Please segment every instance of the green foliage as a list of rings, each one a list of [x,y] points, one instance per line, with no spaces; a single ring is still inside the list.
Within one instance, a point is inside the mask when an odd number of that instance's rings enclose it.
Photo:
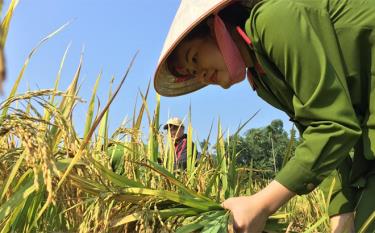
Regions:
[[[228,145],[229,150],[234,148],[238,151],[237,162],[242,165],[249,166],[252,162],[254,168],[262,171],[261,175],[265,178],[272,178],[276,172],[280,170],[283,164],[285,154],[293,154],[298,142],[294,139],[291,139],[288,134],[283,128],[283,124],[281,120],[274,120],[267,127],[249,129],[243,136],[231,136]],[[288,146],[292,140],[292,144],[290,152],[288,152]]]

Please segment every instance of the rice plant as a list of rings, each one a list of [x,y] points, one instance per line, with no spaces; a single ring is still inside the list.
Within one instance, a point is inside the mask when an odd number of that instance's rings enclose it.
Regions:
[[[189,165],[187,171],[173,170],[174,149],[171,137],[165,141],[159,131],[159,97],[157,97],[157,106],[152,116],[147,116],[150,124],[147,143],[141,141],[140,123],[145,114],[149,114],[147,103],[147,94],[140,94],[144,100],[131,126],[121,125],[112,136],[108,136],[106,114],[114,95],[103,109],[94,116],[95,103],[92,96],[87,112],[86,127],[82,138],[77,133],[72,122],[72,114],[75,105],[82,102],[77,92],[80,64],[69,88],[63,92],[55,89],[34,91],[12,95],[2,103],[0,109],[3,114],[0,130],[0,158],[2,187],[1,191],[0,224],[4,232],[49,232],[53,231],[86,232],[191,232],[195,231],[210,232],[227,232],[231,225],[230,214],[219,205],[224,199],[232,196],[249,194],[247,189],[252,188],[251,194],[268,182],[249,179],[250,171],[236,165],[236,150],[226,151],[224,136],[219,122],[216,146],[217,155],[213,156],[203,149],[201,157],[198,161],[191,147],[188,151]],[[267,232],[284,232],[291,214],[296,208],[290,210],[286,209],[272,216],[266,228]],[[192,140],[193,127],[189,123],[188,130],[188,139]],[[97,85],[94,86],[93,96],[95,96]],[[157,163],[159,157],[164,163]]]
[[[229,135],[223,132],[220,120],[217,124],[216,155],[210,154],[207,142],[211,142],[211,130],[208,135],[199,160],[195,148],[188,147],[188,164],[186,170],[174,169],[174,143],[170,135],[165,138],[160,129],[160,97],[156,96],[156,108],[152,111],[148,105],[149,85],[145,93],[140,93],[141,106],[128,106],[135,109],[131,119],[118,127],[111,136],[108,131],[109,110],[112,102],[129,74],[133,63],[133,59],[116,89],[109,92],[109,101],[102,107],[95,100],[101,73],[99,74],[88,103],[84,132],[78,133],[73,123],[72,117],[76,105],[85,103],[79,96],[79,81],[82,64],[82,58],[78,65],[69,87],[65,90],[58,90],[61,71],[68,49],[63,56],[54,88],[18,93],[17,89],[31,58],[41,45],[57,34],[64,26],[43,39],[28,56],[17,78],[9,95],[0,105],[0,232],[202,232],[233,232],[232,222],[230,213],[222,208],[220,203],[230,196],[249,195],[265,186],[270,181],[253,178],[254,167],[242,167],[235,162],[238,154],[236,147],[230,149],[225,145],[234,139],[251,120],[253,116],[229,139]],[[328,232],[324,198],[318,190],[308,196],[296,198],[269,219],[264,232]],[[12,1],[7,16],[3,22],[4,36],[11,18],[12,12],[18,1]],[[188,145],[193,141],[193,128],[190,120],[193,113],[189,112]],[[148,125],[149,132],[141,132],[141,123],[146,117]],[[312,203],[323,203],[320,207]]]

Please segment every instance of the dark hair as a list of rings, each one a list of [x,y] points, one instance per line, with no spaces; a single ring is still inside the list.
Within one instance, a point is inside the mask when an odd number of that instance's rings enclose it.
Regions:
[[[244,5],[240,2],[236,2],[228,6],[221,10],[218,14],[225,23],[229,26],[239,26],[243,28],[249,16],[251,9],[248,4]],[[210,28],[207,23],[207,19],[202,22],[191,30],[180,43],[192,40],[196,38],[210,36]],[[175,52],[179,45],[177,46],[167,59],[166,63],[169,70],[173,76],[179,77],[183,77],[175,68],[176,54]],[[253,5],[260,0],[254,0],[249,2]]]

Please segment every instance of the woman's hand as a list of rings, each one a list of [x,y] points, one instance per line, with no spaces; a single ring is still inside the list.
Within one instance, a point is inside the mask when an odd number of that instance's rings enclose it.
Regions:
[[[295,195],[295,194],[282,185],[276,181],[272,181],[268,186],[259,192],[251,196],[247,196],[230,198],[226,200],[222,203],[223,208],[230,210],[233,216],[233,223],[236,233],[260,233],[264,228],[268,217],[272,214],[286,202]]]
[[[221,205],[226,209],[230,210],[233,216],[233,223],[234,229],[236,233],[259,233],[263,230],[269,215],[265,207],[265,203],[262,203],[262,200],[258,200],[258,197],[255,195],[251,196],[246,196],[230,198],[226,200]]]

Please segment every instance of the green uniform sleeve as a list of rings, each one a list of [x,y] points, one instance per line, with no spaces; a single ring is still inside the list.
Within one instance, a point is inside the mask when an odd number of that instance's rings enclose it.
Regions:
[[[255,8],[250,19],[252,36],[261,47],[258,51],[270,60],[294,93],[293,98],[293,106],[296,120],[306,128],[302,134],[303,141],[296,150],[295,155],[277,175],[276,180],[297,194],[304,194],[311,191],[326,177],[334,170],[345,157],[361,135],[361,130],[352,106],[345,75],[345,67],[340,56],[340,48],[337,41],[334,28],[324,7],[303,5],[303,1],[281,0],[277,1],[269,0]],[[317,3],[325,1],[316,1]]]

